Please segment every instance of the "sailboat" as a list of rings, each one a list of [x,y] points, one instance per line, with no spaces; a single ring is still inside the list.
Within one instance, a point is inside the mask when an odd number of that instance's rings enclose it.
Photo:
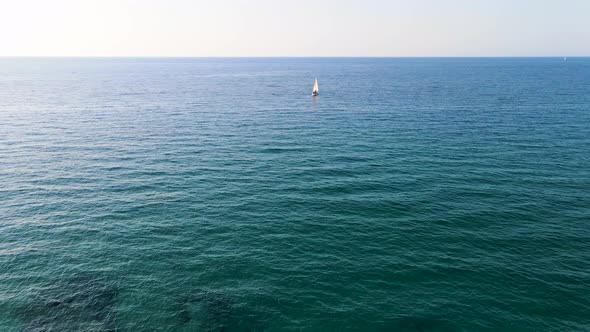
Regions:
[[[317,79],[316,77],[314,84],[312,92],[312,96],[317,96],[319,93],[319,88]]]

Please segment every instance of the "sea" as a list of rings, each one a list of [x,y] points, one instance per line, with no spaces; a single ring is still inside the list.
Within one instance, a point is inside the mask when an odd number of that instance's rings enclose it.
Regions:
[[[0,57],[0,331],[590,331],[590,58],[234,58],[23,58]],[[310,96],[315,77],[319,81],[320,96]]]

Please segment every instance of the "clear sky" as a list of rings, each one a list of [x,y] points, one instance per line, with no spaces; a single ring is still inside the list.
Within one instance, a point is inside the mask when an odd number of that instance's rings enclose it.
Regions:
[[[590,56],[590,0],[313,0],[38,0],[0,0],[0,56],[296,56]]]

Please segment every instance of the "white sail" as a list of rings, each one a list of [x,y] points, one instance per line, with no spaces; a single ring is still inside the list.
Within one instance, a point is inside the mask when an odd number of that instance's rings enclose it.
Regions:
[[[314,84],[312,92],[312,96],[313,94],[314,96],[319,94],[319,87],[318,82],[316,77]]]

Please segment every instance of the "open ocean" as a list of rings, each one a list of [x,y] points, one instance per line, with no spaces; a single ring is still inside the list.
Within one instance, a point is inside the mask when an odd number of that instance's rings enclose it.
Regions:
[[[305,58],[0,58],[0,331],[590,331],[590,58]],[[320,97],[310,97],[315,76],[319,81]]]

